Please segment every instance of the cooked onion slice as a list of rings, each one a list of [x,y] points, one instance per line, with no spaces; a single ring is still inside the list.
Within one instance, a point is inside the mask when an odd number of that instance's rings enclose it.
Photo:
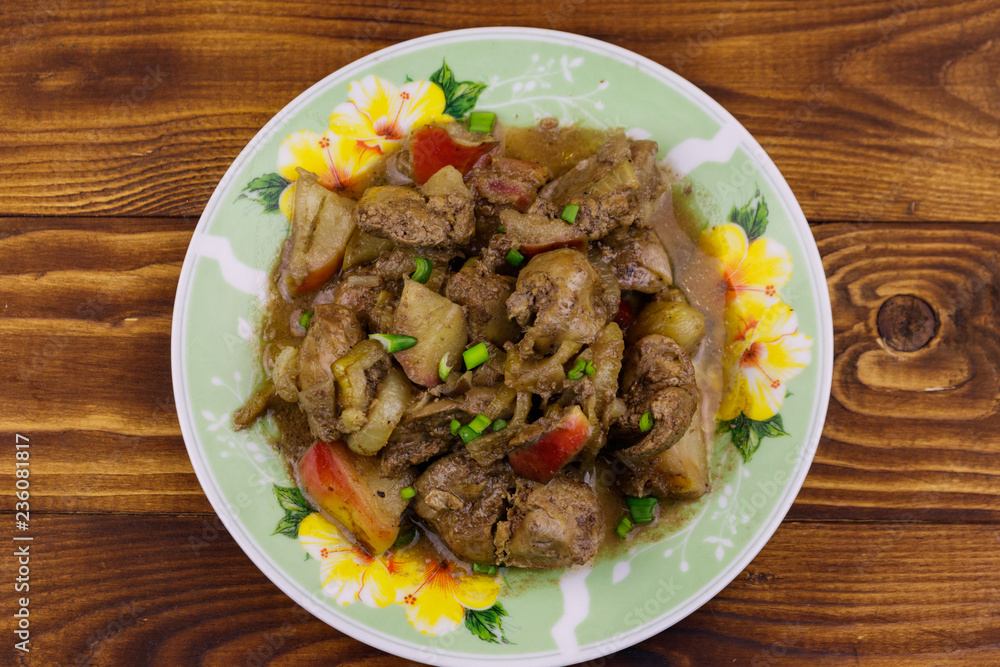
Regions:
[[[376,397],[372,404],[367,423],[361,428],[347,437],[348,448],[357,453],[368,456],[374,455],[387,443],[393,430],[399,422],[410,400],[411,386],[402,373],[392,367],[379,386]]]

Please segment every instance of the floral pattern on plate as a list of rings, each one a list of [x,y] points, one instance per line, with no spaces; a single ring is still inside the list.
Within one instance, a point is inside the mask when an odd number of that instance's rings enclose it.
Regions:
[[[810,363],[811,338],[798,331],[797,315],[781,299],[778,291],[790,281],[793,260],[782,244],[764,237],[768,222],[768,207],[758,188],[752,199],[741,207],[733,205],[727,222],[707,228],[700,236],[701,251],[720,260],[726,284],[724,374],[725,393],[719,410],[720,430],[730,432],[732,443],[747,464],[766,437],[787,436],[779,411],[786,395],[786,384]],[[299,168],[317,174],[322,185],[334,191],[355,189],[380,158],[401,149],[405,135],[430,123],[452,122],[470,112],[489,84],[457,80],[445,61],[427,80],[408,80],[399,87],[372,74],[349,84],[348,100],[333,108],[326,131],[299,130],[287,136],[278,148],[277,172],[253,179],[243,191],[273,212],[280,209],[290,220],[292,199]],[[496,599],[501,587],[487,577],[468,572],[465,564],[429,561],[422,566],[403,550],[374,558],[345,538],[336,526],[314,511],[298,517],[298,539],[310,555],[321,560],[322,591],[343,606],[358,600],[369,606],[405,605],[408,622],[423,634],[435,635],[455,630],[465,617],[467,627],[484,640],[508,643],[500,623],[506,613]],[[279,502],[292,491],[275,486]]]
[[[181,429],[199,481],[230,534],[273,582],[308,611],[340,630],[381,649],[428,663],[451,666],[487,662],[550,666],[590,660],[641,641],[691,613],[735,577],[772,534],[801,485],[818,442],[829,393],[832,358],[832,324],[821,262],[804,217],[776,167],[740,124],[701,91],[659,65],[617,47],[574,35],[528,29],[485,28],[434,35],[393,46],[349,65],[318,83],[282,110],[252,140],[221,181],[198,224],[179,280],[172,339],[174,392]],[[259,315],[276,250],[287,232],[285,216],[300,166],[321,173],[334,188],[357,192],[375,161],[394,151],[399,124],[461,118],[477,106],[516,126],[551,117],[599,128],[626,127],[631,137],[657,139],[664,165],[707,186],[724,214],[712,215],[702,246],[726,265],[730,296],[726,378],[735,389],[726,404],[725,433],[716,439],[711,493],[686,507],[649,543],[633,543],[585,568],[553,573],[503,569],[494,604],[465,595],[462,581],[476,573],[460,563],[414,562],[407,577],[403,561],[417,556],[402,546],[377,559],[363,553],[309,507],[291,516],[270,489],[294,489],[281,460],[262,443],[268,427],[233,433],[228,418],[260,378],[258,340],[244,331]],[[424,593],[407,603],[406,592],[420,582]],[[773,260],[770,267],[754,267],[759,258]],[[444,59],[468,79],[459,81]],[[229,390],[218,378],[237,378]],[[323,564],[323,548],[336,561]]]
[[[324,593],[344,607],[358,600],[370,607],[386,607],[393,604],[403,605],[408,623],[423,634],[436,635],[453,631],[463,624],[474,634],[484,641],[509,644],[502,627],[502,618],[508,614],[496,599],[501,589],[499,578],[470,571],[464,564],[427,558],[424,552],[411,548],[415,540],[414,532],[404,535],[390,551],[378,556],[373,556],[346,538],[338,527],[311,507],[297,488],[274,485],[275,496],[285,513],[274,532],[297,538],[309,557],[319,560],[321,585]]]
[[[785,399],[787,382],[800,373],[810,362],[811,338],[799,331],[797,318],[793,310],[780,299],[779,291],[791,279],[792,259],[786,248],[776,241],[763,237],[768,223],[767,205],[758,188],[752,200],[740,208],[733,207],[725,224],[715,226],[703,233],[700,239],[701,250],[721,261],[726,284],[726,304],[725,309],[726,341],[723,366],[725,391],[719,411],[720,428],[730,430],[733,444],[742,455],[744,462],[749,462],[765,438],[786,435],[779,411]]]

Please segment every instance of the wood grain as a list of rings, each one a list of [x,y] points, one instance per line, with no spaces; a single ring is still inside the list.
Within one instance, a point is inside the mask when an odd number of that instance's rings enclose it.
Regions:
[[[1000,585],[982,578],[1000,567],[1000,530],[996,527],[896,524],[785,523],[747,569],[712,601],[670,630],[600,663],[609,665],[684,664],[816,665],[865,660],[866,664],[988,664],[1000,659]],[[35,522],[31,587],[35,664],[145,665],[328,665],[332,655],[340,665],[410,664],[348,639],[300,609],[262,575],[224,531],[200,517],[54,515]],[[127,583],[119,578],[127,566]]]
[[[1000,264],[1000,225],[953,226],[826,224],[813,227],[826,266],[835,313],[836,381],[825,430],[811,471],[789,515],[796,519],[842,519],[950,521],[1000,521],[1000,418],[996,415],[1000,378],[996,309]],[[47,219],[10,219],[0,243],[0,285],[9,286],[0,325],[0,367],[9,370],[3,393],[7,409],[0,413],[0,438],[19,429],[44,442],[48,454],[35,473],[40,481],[34,497],[36,511],[201,512],[211,511],[191,468],[176,419],[170,376],[170,317],[176,281],[190,234],[190,221],[165,219]],[[897,294],[913,294],[925,299],[941,318],[940,333],[923,349],[907,354],[882,347],[875,320],[882,302]],[[12,508],[12,498],[3,497],[0,508]]]
[[[11,430],[26,423],[44,424],[43,429],[61,431],[78,429],[138,435],[177,435],[177,427],[172,402],[169,360],[170,318],[173,306],[173,295],[190,232],[177,230],[177,221],[135,221],[128,233],[87,229],[44,228],[44,223],[22,221],[6,226],[0,242],[0,290],[6,296],[0,324],[0,365],[5,371],[6,409],[0,417],[0,429]]]
[[[627,48],[672,68],[721,102],[761,142],[791,184],[813,226],[828,278],[834,313],[835,377],[828,418],[812,469],[787,519],[746,571],[701,609],[666,632],[591,665],[1000,665],[1000,431],[1000,8],[994,0],[681,1],[666,3],[513,0],[502,4],[404,0],[307,2],[164,0],[44,0],[32,4],[0,0],[0,163],[0,443],[31,437],[32,654],[0,647],[0,665],[413,665],[355,641],[311,617],[268,581],[224,531],[193,474],[175,416],[170,375],[170,328],[177,278],[197,219],[226,168],[265,122],[315,81],[363,55],[404,40],[449,29],[501,24],[569,30]],[[14,497],[0,492],[0,540],[12,541]],[[11,606],[15,559],[0,557],[4,610]],[[895,297],[897,313],[879,329],[878,311]],[[263,487],[250,503],[272,501]],[[0,628],[9,638],[12,618],[7,613]],[[932,328],[917,300],[934,312]]]
[[[12,443],[16,431],[32,439],[39,453],[32,471],[32,507],[36,512],[50,510],[137,512],[207,512],[211,510],[189,463],[176,419],[170,375],[170,326],[176,282],[191,233],[192,222],[178,219],[5,219],[0,226],[0,291],[4,296],[0,330],[0,368],[4,368],[3,409],[0,413],[0,439]],[[12,510],[14,497],[5,493],[2,506]]]
[[[813,227],[826,270],[834,312],[835,355],[833,391],[823,438],[809,477],[791,516],[798,518],[889,518],[892,511],[911,520],[998,521],[1000,497],[996,492],[1000,478],[1000,322],[997,317],[1000,288],[1000,226],[924,226],[830,224]],[[882,343],[875,320],[882,303],[900,293],[925,299],[940,320],[939,332],[925,347],[913,352],[896,351]]]
[[[160,3],[91,3],[86,0],[51,0],[40,7],[6,0],[0,4],[7,28],[0,35],[0,111],[8,125],[0,140],[0,160],[11,167],[0,187],[0,215],[198,215],[224,171],[246,143],[271,116],[311,84],[358,57],[394,43],[441,30],[486,25],[529,25],[590,35],[633,50],[671,68],[709,92],[749,128],[785,174],[810,220],[991,221],[1000,206],[1000,10],[992,0],[894,3],[887,0],[825,3],[804,9],[796,0],[654,3],[642,6],[641,20],[625,20],[616,6],[589,0],[564,0],[541,11],[533,1],[454,6],[444,2],[385,0],[381,2],[294,3],[169,1]]]

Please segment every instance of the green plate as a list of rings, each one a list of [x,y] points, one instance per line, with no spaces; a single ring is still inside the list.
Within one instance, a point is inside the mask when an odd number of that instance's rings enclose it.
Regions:
[[[627,50],[572,34],[520,28],[485,28],[442,33],[399,44],[360,59],[312,86],[273,118],[239,155],[214,192],[194,233],[180,277],[172,330],[173,383],[179,419],[193,466],[209,500],[236,541],[259,568],[297,603],[339,630],[380,649],[415,660],[442,665],[520,661],[527,665],[564,665],[618,651],[666,629],[707,602],[748,564],[777,528],[803,482],[820,437],[831,384],[833,323],[821,260],[803,214],[781,174],[748,132],[712,99],[676,74]],[[715,213],[702,247],[724,261],[730,285],[727,315],[733,315],[726,366],[737,388],[724,404],[724,423],[716,442],[710,493],[698,501],[679,506],[673,519],[653,529],[656,539],[634,540],[589,566],[551,572],[505,571],[498,578],[472,574],[458,565],[417,562],[406,554],[373,560],[350,548],[317,514],[299,523],[308,513],[285,488],[293,486],[261,429],[233,432],[229,417],[261,379],[256,332],[267,278],[289,226],[280,205],[296,163],[328,168],[328,177],[350,179],[366,165],[368,151],[395,149],[393,135],[444,113],[461,117],[473,108],[494,111],[504,123],[526,125],[546,116],[596,127],[624,127],[635,138],[653,137],[671,170],[698,180],[704,209]],[[378,94],[391,104],[383,114]]]

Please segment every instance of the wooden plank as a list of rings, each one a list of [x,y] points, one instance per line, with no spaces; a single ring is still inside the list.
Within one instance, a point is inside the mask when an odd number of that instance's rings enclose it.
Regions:
[[[24,429],[53,431],[86,430],[135,435],[177,435],[178,428],[172,403],[169,342],[173,295],[190,232],[176,220],[134,220],[125,228],[120,221],[111,225],[112,231],[98,231],[92,223],[81,229],[65,229],[72,221],[47,222],[8,219],[0,243],[0,291],[4,293],[3,317],[0,321],[0,368],[4,369],[5,409],[0,419],[0,429]]]
[[[949,664],[986,665],[1000,661],[1000,586],[981,577],[998,554],[998,526],[831,523],[809,524],[785,523],[743,574],[693,616],[639,647],[667,659],[669,664],[728,664],[783,665],[870,664],[874,665]]]
[[[177,435],[176,413],[163,407],[172,403],[169,318],[159,318],[148,325],[139,320],[115,326],[92,324],[86,333],[68,333],[42,320],[30,333],[19,327],[0,323],[4,344],[0,351],[0,365],[7,373],[4,384],[5,409],[0,418],[0,431],[27,428],[50,431],[81,429],[140,435]]]
[[[982,578],[1000,567],[998,526],[885,524],[785,523],[744,573],[710,602],[675,627],[599,664],[686,664],[817,665],[863,661],[877,665],[926,664],[993,664],[1000,660],[1000,585]],[[202,517],[54,515],[32,520],[31,596],[32,660],[47,664],[231,665],[236,664],[325,664],[335,654],[338,664],[408,664],[350,639],[302,611],[262,575],[222,529]],[[636,608],[644,609],[648,600],[636,600]],[[3,537],[10,540],[10,528],[4,526]]]
[[[173,218],[78,218],[0,218],[0,291],[4,296],[2,314],[6,323],[23,318],[75,321],[79,324],[102,324],[120,326],[129,318],[170,317],[180,268],[194,227],[194,220]],[[34,333],[45,332],[47,327],[41,326]]]
[[[678,71],[718,99],[755,135],[786,175],[810,220],[990,221],[1000,206],[1000,95],[994,64],[1000,54],[1000,11],[992,0],[949,0],[942,3],[839,0],[803,9],[796,0],[654,3],[633,14],[606,3],[566,0],[540,12],[535,2],[455,6],[439,1],[260,3],[245,0],[218,6],[189,0],[94,5],[77,0],[58,0],[39,6],[5,0],[0,5],[7,27],[0,37],[0,112],[7,122],[0,143],[0,158],[9,170],[0,187],[0,215],[198,215],[228,165],[266,120],[308,86],[358,57],[400,41],[446,29],[503,24],[554,28],[590,35],[633,50]]]
[[[835,311],[836,380],[824,437],[807,480],[789,516],[795,519],[899,519],[930,521],[995,521],[1000,519],[1000,424],[996,412],[1000,379],[995,313],[1000,252],[1000,225],[874,225],[824,224],[813,228],[825,261]],[[175,415],[170,374],[170,317],[177,276],[189,235],[188,220],[11,219],[0,242],[0,285],[5,295],[0,326],[0,365],[6,373],[1,391],[0,439],[19,432],[46,443],[36,474],[48,478],[36,491],[34,508],[39,511],[202,512],[210,510],[190,467]],[[904,353],[883,348],[875,320],[882,303],[897,293],[926,298],[940,318],[940,331],[923,350]],[[933,392],[949,382],[955,388]]]
[[[31,455],[31,508],[34,513],[57,512],[92,513],[97,512],[162,514],[167,513],[212,513],[212,508],[196,477],[179,433],[171,436],[125,435],[108,431],[89,431],[81,430],[38,432],[26,424],[22,430],[6,432],[0,431],[0,442],[13,443],[18,434],[29,440]],[[12,512],[17,500],[12,493],[4,495],[0,509]],[[168,402],[163,408],[174,420],[173,404]]]
[[[812,228],[825,263],[834,314],[835,355],[833,391],[822,442],[810,475],[790,516],[797,518],[889,518],[893,512],[910,520],[997,520],[1000,498],[996,491],[1000,473],[1000,352],[996,313],[1000,282],[1000,226],[918,226],[829,224]],[[912,295],[928,303],[936,319],[937,333],[920,349],[908,352],[892,349],[879,335],[878,314],[883,304],[897,295]]]

